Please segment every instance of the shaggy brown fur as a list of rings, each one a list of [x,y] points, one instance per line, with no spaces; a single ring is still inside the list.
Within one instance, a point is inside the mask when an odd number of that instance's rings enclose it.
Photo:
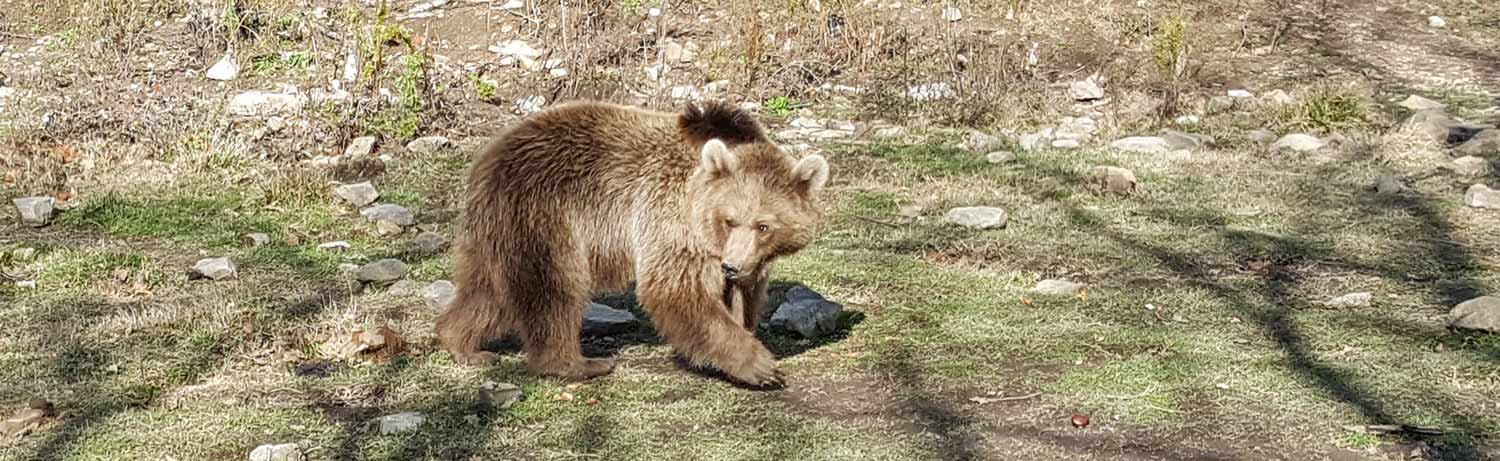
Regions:
[[[582,313],[591,294],[624,289],[632,282],[657,331],[693,364],[716,367],[734,379],[752,385],[777,385],[783,381],[773,356],[753,335],[773,261],[809,245],[822,218],[814,202],[829,176],[826,160],[814,154],[797,160],[775,147],[752,116],[724,103],[690,107],[677,115],[603,103],[578,102],[560,105],[510,126],[471,166],[465,223],[456,247],[457,298],[436,324],[439,341],[462,363],[485,363],[496,357],[481,347],[513,327],[520,331],[530,371],[537,374],[586,379],[612,371],[613,360],[583,358],[578,344]]]

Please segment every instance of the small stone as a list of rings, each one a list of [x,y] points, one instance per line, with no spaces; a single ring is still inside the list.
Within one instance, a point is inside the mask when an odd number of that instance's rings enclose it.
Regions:
[[[1261,99],[1266,103],[1273,105],[1290,105],[1295,103],[1297,101],[1292,96],[1283,90],[1278,89],[1269,92],[1262,95]]]
[[[47,225],[51,220],[53,215],[55,200],[53,197],[45,196],[29,197],[13,199],[13,203],[17,210],[22,224],[32,227],[41,227]]]
[[[1168,141],[1160,137],[1148,137],[1139,136],[1125,138],[1112,142],[1111,146],[1116,149],[1132,152],[1153,154],[1170,152],[1172,149]]]
[[[402,278],[407,274],[408,268],[406,264],[399,260],[393,259],[384,259],[369,263],[359,268],[355,273],[356,279],[363,282],[378,283],[388,283],[393,282]]]
[[[265,245],[270,242],[270,238],[268,234],[262,233],[247,233],[242,238],[242,242],[243,246],[252,247],[257,247]]]
[[[257,91],[249,91],[235,95],[229,102],[225,112],[232,116],[259,116],[286,115],[301,111],[308,99],[295,93],[276,93]]]
[[[1500,191],[1494,190],[1483,184],[1474,184],[1467,189],[1464,199],[1464,203],[1470,207],[1486,209],[1500,209]]]
[[[1445,19],[1440,16],[1432,16],[1428,17],[1428,27],[1437,28],[1445,28],[1447,24]]]
[[[1259,144],[1267,144],[1275,142],[1278,138],[1278,135],[1273,131],[1265,129],[1256,129],[1247,134],[1247,138],[1252,142]]]
[[[1050,145],[1053,138],[1053,128],[1047,128],[1034,133],[1027,133],[1020,136],[1018,143],[1023,150],[1029,152],[1034,152]]]
[[[287,443],[285,444],[267,444],[256,447],[249,455],[249,461],[300,461],[304,459],[299,445],[294,443]]]
[[[429,307],[440,310],[444,309],[452,302],[456,295],[456,287],[452,282],[445,280],[437,280],[422,288],[422,296]]]
[[[324,243],[318,245],[317,249],[333,252],[342,252],[352,247],[347,241],[333,241]]]
[[[479,390],[480,400],[486,404],[499,409],[509,409],[524,396],[521,387],[511,383],[503,382],[486,381],[480,386]]]
[[[1086,287],[1085,284],[1073,282],[1065,280],[1051,279],[1047,279],[1038,282],[1030,291],[1037,294],[1050,295],[1076,295]]]
[[[1005,151],[997,151],[986,154],[986,160],[992,164],[1002,164],[1014,161],[1016,157],[1013,152]]]
[[[1160,137],[1166,141],[1171,150],[1179,150],[1198,151],[1209,145],[1211,145],[1216,141],[1213,137],[1205,135],[1189,133],[1169,129],[1163,130]]]
[[[1477,132],[1453,150],[1460,155],[1475,156],[1487,156],[1500,154],[1500,129],[1488,128]],[[1461,131],[1465,127],[1459,127]]]
[[[375,223],[376,231],[378,235],[385,237],[395,236],[401,234],[405,231],[404,227],[397,223],[389,220],[377,220]]]
[[[427,136],[414,139],[406,144],[406,149],[412,152],[422,154],[431,154],[453,145],[448,138],[441,136]]]
[[[16,287],[24,289],[36,289],[37,285],[36,281],[32,280],[22,280],[16,282]]]
[[[1131,170],[1123,168],[1108,166],[1099,166],[1091,169],[1091,177],[1095,185],[1102,193],[1121,196],[1128,196],[1134,194],[1137,189],[1137,179]]]
[[[1092,76],[1086,79],[1073,82],[1069,85],[1068,95],[1075,101],[1090,101],[1104,98],[1104,90],[1100,84],[1098,76]]]
[[[192,268],[195,274],[213,280],[221,280],[235,276],[237,272],[237,267],[231,260],[221,257],[207,258],[197,261]]]
[[[205,77],[212,80],[226,81],[235,79],[238,75],[239,69],[235,58],[231,55],[225,55],[205,72]]]
[[[1457,305],[1450,313],[1452,327],[1460,329],[1484,331],[1494,333],[1500,333],[1500,297],[1485,296],[1466,301]]]
[[[12,261],[23,262],[28,262],[33,260],[37,252],[36,248],[25,247],[15,249],[11,253]]]
[[[1293,152],[1304,153],[1316,151],[1326,147],[1327,143],[1323,140],[1311,135],[1303,134],[1288,134],[1279,139],[1273,146],[1276,150],[1284,152]]]
[[[380,194],[370,182],[367,181],[358,183],[341,185],[335,188],[335,195],[342,199],[346,202],[356,207],[363,207],[372,203],[379,198]]]
[[[1440,109],[1447,107],[1443,103],[1431,100],[1418,95],[1410,95],[1398,104],[1401,107],[1414,111],[1422,111]]]
[[[633,313],[601,304],[590,302],[584,314],[582,328],[583,334],[591,336],[600,336],[616,334],[631,330],[637,324],[637,319]]]
[[[369,156],[373,152],[376,141],[376,138],[372,136],[365,136],[355,138],[349,142],[343,154],[346,159],[356,159]]]
[[[1077,149],[1082,146],[1079,141],[1072,139],[1055,139],[1051,144],[1053,148],[1065,150]]]
[[[943,82],[914,85],[908,88],[907,97],[916,101],[923,102],[953,98],[956,94],[952,89],[951,85]]]
[[[1231,98],[1240,99],[1245,99],[1253,97],[1253,93],[1247,90],[1243,89],[1231,89],[1226,92],[1226,95]]]
[[[767,325],[773,328],[796,332],[805,338],[817,338],[837,331],[839,317],[843,305],[826,299],[820,294],[801,286],[796,286],[786,291],[785,299],[773,314]]]
[[[1228,96],[1214,96],[1207,101],[1206,110],[1210,113],[1215,113],[1226,112],[1233,109],[1236,104],[1236,99]]]
[[[950,223],[970,228],[981,229],[1005,228],[1008,220],[1008,213],[1003,209],[991,207],[960,207],[949,210],[945,215],[945,219]]]
[[[387,204],[378,204],[361,210],[360,214],[372,222],[378,222],[385,221],[403,227],[414,225],[415,221],[413,213],[404,207],[398,205],[385,203]]]
[[[414,238],[413,245],[418,252],[426,254],[435,254],[443,252],[447,247],[448,243],[448,239],[442,235],[434,232],[422,232]]]
[[[361,266],[351,263],[340,263],[337,267],[340,273],[347,274],[352,274],[358,271]]]
[[[1091,139],[1094,133],[1098,131],[1097,122],[1086,116],[1080,117],[1063,117],[1058,126],[1049,133],[1044,131],[1043,133],[1044,137],[1050,137],[1056,139],[1064,139],[1075,140],[1081,142],[1086,141]]]
[[[418,287],[416,282],[408,279],[402,279],[390,285],[387,289],[388,293],[396,295],[408,295],[416,293],[420,288]]]
[[[962,20],[963,16],[961,10],[956,7],[947,7],[942,10],[942,17],[945,21],[952,22],[956,22]]]
[[[1383,175],[1376,178],[1373,187],[1377,194],[1382,195],[1394,195],[1403,192],[1406,188],[1397,177],[1390,175]]]
[[[1176,118],[1174,122],[1179,125],[1197,125],[1201,120],[1200,116],[1194,115],[1184,115]]]
[[[538,95],[535,95],[515,100],[516,112],[521,115],[528,115],[538,113],[544,109],[546,102],[546,97]]]
[[[872,132],[874,139],[887,140],[900,138],[906,134],[906,129],[899,126],[886,126],[875,128]]]
[[[1359,307],[1365,307],[1370,305],[1374,298],[1373,294],[1368,292],[1359,292],[1342,295],[1329,300],[1324,304],[1330,307],[1340,308]]]
[[[420,413],[414,412],[405,412],[391,415],[383,416],[378,419],[379,430],[382,435],[391,435],[405,432],[416,429],[425,422],[425,416]]]
[[[1492,166],[1489,161],[1483,158],[1474,156],[1466,156],[1453,160],[1452,165],[1453,171],[1462,176],[1473,177],[1477,177],[1489,175],[1493,170]]]
[[[972,131],[964,142],[963,147],[974,152],[986,152],[1002,145],[1003,141],[999,137],[976,131]]]

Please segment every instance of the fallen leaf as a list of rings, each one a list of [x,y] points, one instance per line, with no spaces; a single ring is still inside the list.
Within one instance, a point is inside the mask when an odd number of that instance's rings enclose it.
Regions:
[[[592,406],[598,404],[599,402],[596,398],[591,398],[586,401],[586,405]]]

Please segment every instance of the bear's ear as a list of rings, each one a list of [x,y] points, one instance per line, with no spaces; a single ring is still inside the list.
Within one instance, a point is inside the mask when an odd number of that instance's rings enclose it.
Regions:
[[[701,153],[701,169],[710,174],[717,176],[724,176],[732,174],[738,170],[738,160],[734,153],[729,150],[725,143],[717,139],[711,139],[703,145]]]
[[[822,155],[810,155],[799,160],[793,170],[794,177],[802,184],[809,196],[816,195],[826,183],[830,176],[828,163]]]

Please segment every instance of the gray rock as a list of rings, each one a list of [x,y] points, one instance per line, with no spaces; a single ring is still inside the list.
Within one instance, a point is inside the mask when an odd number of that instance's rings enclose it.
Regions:
[[[1500,154],[1500,129],[1488,128],[1477,133],[1454,149],[1455,152],[1461,155],[1474,156],[1486,156]]]
[[[1311,135],[1303,134],[1288,134],[1277,140],[1273,147],[1280,152],[1289,152],[1306,153],[1316,151],[1326,147],[1327,143],[1323,140]]]
[[[1014,161],[1016,157],[1013,152],[1005,151],[997,151],[986,154],[986,160],[992,164],[1002,164]]]
[[[212,80],[226,81],[235,79],[238,76],[239,68],[233,55],[225,55],[205,72],[205,77]]]
[[[1393,195],[1398,194],[1406,190],[1405,186],[1397,177],[1390,175],[1383,175],[1376,178],[1373,187],[1377,194],[1384,195]]]
[[[1062,139],[1075,140],[1081,142],[1089,140],[1098,130],[1097,122],[1086,116],[1080,117],[1064,117],[1056,128],[1051,132],[1051,137],[1055,139]]]
[[[1485,296],[1466,301],[1457,305],[1450,313],[1452,327],[1460,329],[1484,331],[1494,333],[1500,333],[1500,297]]]
[[[285,444],[267,444],[256,447],[249,455],[249,461],[301,461],[304,459],[300,446],[294,443],[287,443]]]
[[[293,93],[277,93],[257,91],[249,91],[235,95],[229,102],[225,111],[232,116],[257,116],[288,115],[302,110],[307,101],[306,97]]]
[[[352,247],[347,241],[334,241],[323,243],[318,245],[317,249],[333,252],[342,252]]]
[[[1452,169],[1458,174],[1463,176],[1474,177],[1484,176],[1489,174],[1493,171],[1492,166],[1489,161],[1483,158],[1474,156],[1466,156],[1453,160]]]
[[[1274,142],[1279,138],[1275,132],[1265,129],[1257,129],[1247,134],[1247,138],[1252,142],[1260,144],[1269,144]]]
[[[33,260],[37,252],[36,248],[26,247],[14,249],[11,253],[11,257],[13,261],[20,262],[28,262]]]
[[[1022,150],[1029,152],[1037,151],[1047,146],[1049,146],[1053,138],[1053,128],[1047,128],[1037,132],[1024,134],[1019,138],[1018,142]]]
[[[1226,112],[1232,110],[1236,104],[1236,99],[1228,96],[1216,96],[1209,99],[1206,105],[1206,111],[1210,113],[1217,113]]]
[[[374,150],[376,138],[372,136],[364,136],[352,139],[346,147],[343,156],[348,159],[355,159],[369,156]]]
[[[1447,26],[1446,20],[1440,16],[1428,16],[1428,23],[1429,27],[1436,28],[1443,28]]]
[[[1460,145],[1460,153],[1467,155],[1478,155],[1483,154],[1486,147],[1492,150],[1500,147],[1500,131],[1488,134],[1492,137],[1489,142],[1481,142],[1467,148],[1474,151],[1464,150],[1462,145],[1477,138],[1487,130],[1492,130],[1494,126],[1463,122],[1454,119],[1440,109],[1434,109],[1417,112],[1407,121],[1436,142],[1445,146]]]
[[[904,127],[896,126],[882,126],[873,129],[871,133],[875,139],[884,140],[897,139],[906,135],[907,131]]]
[[[486,404],[499,409],[508,409],[511,407],[523,397],[523,392],[520,387],[512,383],[502,382],[487,381],[480,385],[479,392],[480,400]]]
[[[1080,148],[1081,144],[1078,140],[1072,139],[1055,139],[1051,144],[1053,148],[1064,150],[1070,150]]]
[[[1464,203],[1470,207],[1488,209],[1500,209],[1500,192],[1492,189],[1482,184],[1474,184],[1467,189],[1464,200]]]
[[[377,220],[375,223],[376,230],[378,235],[388,237],[398,235],[404,232],[405,228],[393,221],[387,220]]]
[[[636,326],[637,318],[631,312],[596,303],[590,303],[584,314],[582,330],[584,335],[596,336],[610,335],[628,331]]]
[[[385,221],[403,227],[413,225],[415,222],[413,213],[404,207],[393,204],[379,204],[361,210],[360,214],[372,222],[378,222]]]
[[[1069,86],[1068,95],[1076,101],[1088,101],[1100,99],[1104,97],[1104,91],[1098,81],[1098,77],[1091,77],[1087,79],[1073,82]]]
[[[448,138],[441,136],[427,136],[412,140],[406,144],[406,149],[409,151],[422,154],[431,154],[453,145]]]
[[[249,247],[257,247],[265,245],[270,242],[270,236],[264,233],[247,233],[242,238],[242,245]]]
[[[963,16],[961,10],[955,7],[945,7],[942,11],[942,17],[945,21],[952,22],[956,22],[961,20]]]
[[[843,307],[838,303],[827,300],[821,295],[807,288],[799,286],[786,290],[785,299],[773,314],[768,324],[772,328],[795,332],[806,338],[815,338],[835,332],[838,327],[838,319]]]
[[[408,279],[402,279],[392,284],[387,288],[387,292],[391,294],[404,296],[416,293],[420,290],[416,282]]]
[[[997,137],[984,133],[975,131],[970,133],[963,145],[965,149],[975,152],[986,152],[999,147],[1003,147],[1003,140]]]
[[[422,425],[425,421],[425,415],[415,412],[404,412],[385,416],[378,418],[379,432],[383,435],[389,435],[398,434],[413,430]]]
[[[442,235],[434,232],[422,232],[414,238],[413,245],[418,252],[429,254],[435,254],[443,252],[448,246],[448,239]]]
[[[1085,284],[1073,282],[1065,280],[1051,279],[1046,279],[1038,282],[1030,291],[1037,294],[1050,295],[1074,295],[1083,290],[1086,286]]]
[[[1123,168],[1108,166],[1097,166],[1091,170],[1091,178],[1096,186],[1102,193],[1124,196],[1133,195],[1137,189],[1137,179],[1131,170]]]
[[[452,282],[445,280],[438,280],[429,284],[422,289],[422,296],[429,307],[440,310],[444,309],[452,302],[456,295],[456,287]]]
[[[949,210],[945,215],[945,219],[950,223],[966,227],[978,229],[990,229],[1007,227],[1008,215],[1004,209],[989,207],[960,207]]]
[[[408,266],[400,260],[392,259],[382,259],[361,266],[355,273],[356,279],[363,282],[380,283],[386,283],[393,282],[400,279],[406,275],[408,271]]]
[[[49,196],[40,196],[38,197],[29,197],[13,199],[13,203],[17,210],[23,224],[32,227],[41,227],[46,225],[51,221],[54,209],[55,199]]]
[[[1208,146],[1212,145],[1215,141],[1213,137],[1206,135],[1196,134],[1167,129],[1163,130],[1160,137],[1165,140],[1172,150],[1179,150],[1198,151]]]
[[[197,261],[192,268],[195,274],[213,280],[219,280],[234,277],[237,273],[237,267],[233,261],[223,257],[218,257],[214,258],[207,258]]]
[[[1422,111],[1446,108],[1445,104],[1416,95],[1411,95],[1397,105],[1413,111]]]
[[[1274,105],[1289,105],[1296,102],[1294,98],[1283,90],[1278,89],[1266,93],[1261,96],[1262,100],[1266,103]]]
[[[1342,308],[1357,307],[1365,307],[1370,305],[1374,298],[1373,294],[1368,292],[1356,292],[1347,294],[1333,298],[1323,303],[1330,307]]]
[[[908,98],[916,101],[923,102],[947,99],[954,97],[955,93],[950,84],[943,82],[937,82],[910,86],[906,94]]]
[[[379,193],[370,182],[366,181],[357,183],[341,185],[335,188],[335,195],[342,199],[346,202],[356,207],[363,207],[375,202],[379,197]]]
[[[1148,137],[1139,136],[1120,139],[1111,143],[1111,146],[1116,149],[1132,152],[1143,153],[1165,153],[1172,150],[1171,146],[1168,141],[1160,137]]]

